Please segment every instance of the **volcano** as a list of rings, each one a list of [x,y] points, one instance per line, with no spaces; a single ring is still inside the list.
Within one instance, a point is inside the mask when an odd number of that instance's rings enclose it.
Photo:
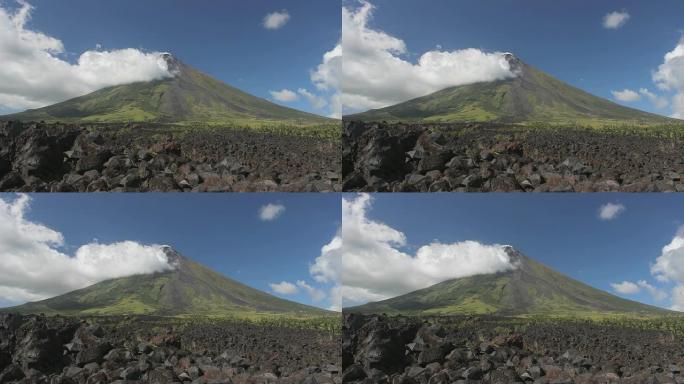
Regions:
[[[505,250],[515,268],[511,270],[494,274],[484,274],[448,280],[426,288],[386,300],[344,309],[344,312],[373,313],[434,314],[492,314],[508,316],[534,315],[549,316],[587,316],[608,314],[645,316],[674,314],[674,312],[624,299],[594,288],[560,273],[528,257],[511,247],[506,247]]]
[[[248,316],[260,314],[285,314],[299,316],[320,316],[331,315],[328,311],[282,299],[250,287],[222,275],[182,255],[170,247],[164,247],[164,252],[172,269],[164,272],[119,278],[101,282],[88,287],[45,300],[5,309],[4,312],[57,314],[68,315],[134,315],[183,316]]]
[[[163,54],[162,58],[166,61],[168,69],[173,76],[165,79],[107,87],[86,95],[48,106],[2,117],[3,120],[93,123],[118,123],[141,122],[184,124],[238,124],[269,123],[310,125],[335,123],[335,120],[281,106],[264,99],[251,95],[224,83],[185,64],[170,54]]]
[[[394,105],[357,114],[345,116],[344,120],[366,121],[411,122],[433,123],[438,122],[485,122],[520,123],[591,124],[627,123],[642,125],[669,124],[681,121],[623,106],[596,96],[572,86],[525,63],[512,54],[504,54],[515,77],[502,80],[450,87],[431,94]]]

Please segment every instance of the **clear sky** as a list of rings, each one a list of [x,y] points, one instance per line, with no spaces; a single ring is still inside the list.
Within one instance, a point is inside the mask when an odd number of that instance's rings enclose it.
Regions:
[[[631,299],[668,308],[682,302],[675,290],[684,280],[684,236],[679,230],[684,221],[684,196],[677,194],[596,194],[537,194],[533,195],[503,194],[373,194],[365,214],[367,220],[383,224],[405,235],[405,244],[393,248],[414,256],[418,248],[435,242],[448,244],[471,240],[488,245],[494,244],[511,245],[530,257],[565,274],[597,288]],[[626,281],[636,285],[629,294],[620,293],[610,284],[619,284]],[[645,285],[638,286],[640,279],[661,292],[661,300],[655,300]],[[652,273],[651,267],[659,263],[667,266],[666,270]],[[344,198],[351,202],[360,195],[346,194]],[[659,281],[656,275],[666,275],[669,281]],[[344,223],[346,228],[349,214],[345,208]],[[670,250],[663,250],[669,244]]]
[[[371,30],[380,31],[404,41],[408,52],[397,56],[415,64],[423,53],[436,49],[446,51],[475,48],[488,52],[512,52],[525,62],[565,81],[601,97],[615,99],[611,91],[648,89],[655,94],[669,98],[673,96],[672,91],[659,91],[652,80],[652,73],[663,63],[665,54],[676,49],[684,30],[684,2],[677,0],[644,1],[638,0],[556,0],[481,0],[477,1],[447,0],[420,1],[416,0],[369,0],[375,8],[367,26]],[[643,93],[638,101],[623,104],[671,116],[671,107],[656,109]],[[604,26],[604,16],[614,12],[628,16],[615,16],[611,27]],[[361,3],[356,0],[343,0],[343,4],[350,9],[358,9]]]
[[[145,51],[171,52],[187,64],[199,69],[227,83],[260,97],[272,99],[270,91],[306,89],[311,92],[326,97],[330,94],[318,92],[309,76],[323,60],[323,55],[334,48],[341,36],[340,1],[328,0],[261,0],[257,1],[221,0],[116,0],[27,0],[33,7],[26,29],[41,32],[62,42],[66,52],[57,56],[72,63],[85,51],[94,50],[99,43],[101,50],[136,48]],[[329,115],[328,109],[315,109],[302,96],[298,101],[283,103],[288,106],[324,115]],[[274,23],[272,30],[264,27],[264,17],[275,12],[286,13],[288,17],[284,24]],[[13,0],[1,0],[0,4],[11,12],[17,10],[20,4]]]
[[[186,256],[227,276],[258,289],[289,299],[326,308],[331,306],[328,294],[331,284],[317,282],[308,270],[321,254],[321,248],[332,240],[340,225],[340,196],[330,194],[206,194],[190,195],[170,194],[33,194],[23,217],[27,222],[40,224],[62,234],[65,244],[54,248],[72,257],[78,248],[89,243],[109,244],[128,240],[146,244],[170,245]],[[273,292],[269,284],[301,280],[326,293],[326,297],[315,301],[301,289],[296,294],[282,295]],[[20,242],[0,236],[0,248],[21,255],[18,243],[24,244],[23,248],[36,247],[36,240],[29,235]],[[22,261],[4,254],[0,259],[0,269],[16,268]],[[261,208],[269,204],[283,207],[270,212],[269,221],[261,217]],[[14,201],[17,195],[0,193],[0,199],[6,202]],[[16,220],[16,213],[9,218],[2,216],[6,223]],[[55,275],[52,279],[63,279],[63,276]],[[0,299],[0,305],[9,303]],[[3,262],[13,264],[2,266]]]

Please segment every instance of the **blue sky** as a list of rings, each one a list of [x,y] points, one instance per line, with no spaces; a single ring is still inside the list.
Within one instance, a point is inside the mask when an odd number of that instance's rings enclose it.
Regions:
[[[62,233],[65,243],[59,250],[72,256],[79,246],[96,241],[101,244],[130,240],[146,244],[169,244],[186,256],[232,278],[261,290],[272,293],[269,283],[302,280],[320,289],[328,289],[329,285],[316,282],[309,273],[309,267],[321,253],[321,247],[330,242],[340,225],[340,197],[330,194],[202,194],[198,195],[162,194],[34,194],[24,218]],[[285,210],[272,221],[260,220],[260,208],[270,203],[284,206]],[[304,292],[280,297],[327,308],[330,302],[326,299],[315,303]],[[13,194],[3,194],[0,198],[9,202],[17,197]]]
[[[380,222],[406,235],[406,245],[396,248],[413,256],[418,248],[436,240],[444,244],[472,240],[487,244],[511,245],[530,257],[582,282],[623,297],[668,308],[675,304],[671,298],[656,302],[643,288],[640,293],[627,295],[616,293],[611,284],[626,281],[636,282],[642,280],[669,294],[677,281],[659,282],[650,272],[650,268],[662,253],[662,248],[672,242],[684,220],[684,196],[677,194],[596,194],[540,194],[530,195],[506,194],[374,194],[366,214],[369,220]],[[608,203],[624,206],[622,210],[610,220],[600,220],[599,207]],[[674,252],[670,258],[672,268],[683,259],[681,253]],[[345,199],[354,199],[356,195],[346,194]]]
[[[339,0],[290,0],[286,1],[268,0],[253,1],[175,0],[119,0],[115,1],[97,0],[28,0],[34,9],[27,27],[62,41],[66,52],[61,57],[73,63],[83,52],[94,49],[98,43],[105,50],[136,48],[148,51],[171,52],[183,61],[223,81],[260,97],[271,99],[270,90],[306,88],[312,92],[316,90],[310,79],[310,73],[322,62],[323,54],[333,49],[339,40],[341,32]],[[261,24],[268,13],[286,11],[291,16],[285,25],[277,29],[267,29]],[[286,104],[291,107],[326,115],[326,110],[316,110],[302,98],[296,102]],[[18,9],[14,0],[4,0],[0,3],[11,9]]]
[[[676,0],[649,1],[631,0],[624,1],[564,0],[553,1],[541,0],[493,0],[471,1],[436,0],[427,1],[407,0],[369,0],[376,7],[368,28],[381,31],[403,40],[406,44],[408,52],[400,57],[414,63],[424,53],[439,46],[445,51],[476,47],[487,52],[513,52],[525,62],[567,82],[602,97],[613,99],[612,90],[630,89],[637,91],[643,87],[658,93],[650,75],[663,61],[664,55],[676,47],[684,30],[684,2]],[[627,12],[630,19],[616,30],[603,27],[603,17],[612,12]],[[640,101],[624,104],[649,111],[669,115],[673,113],[670,108],[656,109],[643,96]],[[357,8],[360,4],[355,0],[342,0],[348,8]],[[666,97],[672,93],[660,92]]]

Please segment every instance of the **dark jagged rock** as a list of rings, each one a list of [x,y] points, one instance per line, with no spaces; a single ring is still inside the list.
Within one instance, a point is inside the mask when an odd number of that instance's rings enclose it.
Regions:
[[[344,315],[343,336],[343,382],[348,383],[409,383],[413,384],[460,383],[528,383],[541,384],[560,383],[583,384],[608,383],[683,383],[680,366],[684,360],[683,340],[666,332],[616,324],[607,324],[578,320],[529,321],[491,316],[389,317],[385,315],[361,315],[349,313]],[[377,344],[396,350],[383,352],[399,357],[391,364],[376,365],[377,355],[372,352]],[[411,340],[404,344],[386,342],[389,335],[402,335],[396,339]]]
[[[101,318],[80,321],[74,318],[8,315],[0,314],[0,383],[42,384],[47,383],[81,384],[102,383],[287,383],[298,384],[304,382],[331,384],[341,384],[339,339],[316,330],[237,322],[190,322],[184,325],[176,320],[170,321],[160,318]]]
[[[684,191],[684,159],[681,154],[684,150],[684,142],[671,137],[660,137],[637,132],[615,132],[573,128],[528,128],[501,124],[471,123],[438,124],[368,123],[345,121],[343,144],[343,191],[437,192],[442,191],[473,192],[601,192],[605,191],[654,192]]]
[[[333,141],[309,137],[301,137],[236,129],[190,130],[180,133],[168,133],[168,127],[152,125],[148,128],[131,129],[123,126],[45,124],[40,123],[0,122],[0,191],[50,191],[54,192],[135,191],[167,192],[172,191],[214,192],[229,191],[243,192],[256,191],[341,191],[339,143]]]

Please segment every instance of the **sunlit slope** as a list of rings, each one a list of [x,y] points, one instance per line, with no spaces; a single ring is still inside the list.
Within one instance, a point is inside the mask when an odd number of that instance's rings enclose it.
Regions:
[[[518,76],[503,80],[452,87],[392,106],[343,117],[345,120],[427,122],[459,122],[468,121],[514,123],[575,123],[579,124],[622,123],[651,125],[673,123],[680,121],[622,106],[613,102],[593,95],[570,85],[524,63],[512,55],[507,55],[509,62]]]
[[[286,314],[308,316],[330,315],[330,312],[279,298],[255,289],[228,278],[182,256],[171,249],[166,249],[170,260],[177,265],[174,270],[150,275],[141,275],[105,281],[86,288],[49,299],[8,309],[6,311],[26,313],[41,313],[73,315],[111,315],[140,314],[170,316],[246,316],[253,314]]]
[[[42,108],[2,117],[5,119],[14,119],[27,121],[100,122],[109,123],[152,122],[190,124],[195,123],[218,124],[247,123],[269,123],[313,125],[334,123],[335,120],[278,105],[266,100],[249,94],[211,77],[177,60],[171,56],[167,56],[168,65],[177,74],[173,77],[160,80],[122,85],[105,88],[83,96]]]
[[[629,315],[666,315],[674,312],[620,298],[575,280],[525,256],[509,247],[509,254],[518,267],[510,271],[494,274],[485,274],[450,280],[394,298],[351,308],[346,308],[344,312],[427,314],[477,314],[561,316],[622,314]]]

